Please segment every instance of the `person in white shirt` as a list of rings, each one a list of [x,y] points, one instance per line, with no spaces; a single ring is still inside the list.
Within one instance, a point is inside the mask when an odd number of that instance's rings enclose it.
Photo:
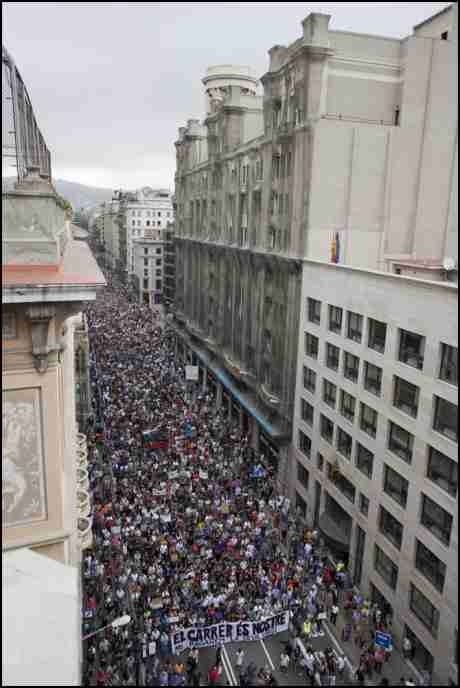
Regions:
[[[244,660],[245,654],[244,650],[241,648],[239,648],[236,654],[236,666],[238,674],[241,674]]]

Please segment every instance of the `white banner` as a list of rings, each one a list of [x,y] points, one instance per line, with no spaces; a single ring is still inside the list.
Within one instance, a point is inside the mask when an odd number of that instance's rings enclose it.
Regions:
[[[237,643],[262,639],[288,630],[289,622],[288,612],[284,612],[257,622],[224,622],[206,627],[194,627],[178,631],[171,636],[172,653],[177,655],[190,648],[200,648],[216,646],[233,642]]]
[[[186,380],[193,381],[198,381],[199,379],[199,367],[197,366],[192,366],[188,365],[185,367],[186,379]]]

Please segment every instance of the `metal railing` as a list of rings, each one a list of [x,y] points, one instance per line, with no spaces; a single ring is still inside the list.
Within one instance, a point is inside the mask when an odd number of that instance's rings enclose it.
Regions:
[[[24,83],[14,61],[2,45],[2,177],[7,176],[10,167],[15,167],[18,181],[22,180],[27,174],[31,167],[39,168],[40,176],[51,179],[51,156],[38,126],[33,110],[31,101]]]

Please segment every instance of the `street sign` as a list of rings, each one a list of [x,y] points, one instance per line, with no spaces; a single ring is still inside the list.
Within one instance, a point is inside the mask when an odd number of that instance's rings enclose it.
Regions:
[[[392,636],[388,634],[377,631],[375,635],[375,644],[384,648],[385,649],[389,649],[392,643]]]

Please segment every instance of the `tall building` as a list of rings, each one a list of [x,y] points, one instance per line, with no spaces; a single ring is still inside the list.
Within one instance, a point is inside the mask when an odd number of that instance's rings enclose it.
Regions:
[[[78,432],[76,413],[75,330],[81,326],[80,314],[84,303],[95,299],[97,290],[105,281],[86,243],[75,239],[51,181],[50,155],[36,121],[26,88],[11,56],[2,49],[2,65],[5,87],[2,93],[2,111],[6,121],[3,125],[14,138],[3,150],[14,151],[18,180],[13,190],[2,193],[2,591],[3,596],[2,615],[4,643],[2,679],[5,685],[79,685],[81,642],[81,601],[79,591],[81,552],[91,541],[90,505],[85,436]]]
[[[302,23],[302,36],[289,46],[274,46],[269,52],[269,70],[262,78],[264,97],[257,96],[257,82],[248,68],[227,65],[210,68],[204,80],[206,111],[205,121],[191,120],[178,131],[176,185],[176,250],[177,254],[176,327],[185,357],[199,365],[201,378],[207,377],[229,410],[251,432],[255,446],[261,445],[279,466],[281,483],[287,481],[287,448],[292,431],[302,264],[303,257],[400,273],[431,268],[441,277],[444,258],[457,259],[457,5],[414,28],[414,34],[402,40],[329,30],[330,15],[310,14]]]
[[[161,312],[163,300],[164,282],[165,234],[162,239],[152,238],[159,235],[155,229],[149,236],[147,229],[143,238],[133,240],[134,279],[139,302],[148,305],[154,310]]]
[[[291,456],[291,497],[309,525],[318,526],[330,552],[348,562],[355,584],[370,594],[371,600],[392,613],[394,636],[400,643],[407,634],[414,644],[416,667],[433,672],[440,685],[458,685],[457,633],[458,619],[458,284],[335,265],[306,259],[304,265],[293,446]]]

